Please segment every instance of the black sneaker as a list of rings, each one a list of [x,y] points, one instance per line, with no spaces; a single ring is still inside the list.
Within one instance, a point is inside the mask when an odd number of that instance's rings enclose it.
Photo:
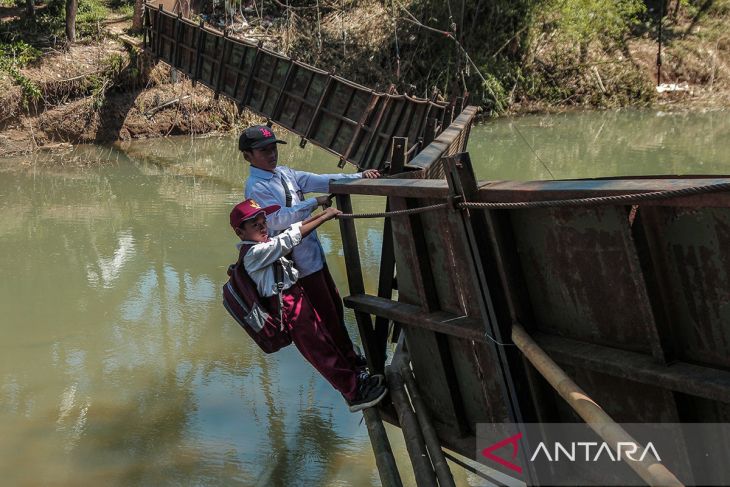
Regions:
[[[386,387],[379,383],[379,378],[374,376],[359,382],[357,397],[352,401],[348,401],[349,408],[350,412],[356,412],[373,406],[379,403],[388,392]]]
[[[358,382],[364,381],[371,377],[377,379],[377,385],[385,385],[385,376],[382,374],[371,374],[366,370],[361,370],[358,374]]]

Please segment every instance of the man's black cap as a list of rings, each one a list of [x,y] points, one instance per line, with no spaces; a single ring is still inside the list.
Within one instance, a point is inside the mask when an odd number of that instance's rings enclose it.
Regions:
[[[285,141],[277,139],[270,127],[259,125],[255,126],[252,126],[244,130],[239,137],[239,150],[244,151],[254,149],[259,149],[273,143],[287,144]]]

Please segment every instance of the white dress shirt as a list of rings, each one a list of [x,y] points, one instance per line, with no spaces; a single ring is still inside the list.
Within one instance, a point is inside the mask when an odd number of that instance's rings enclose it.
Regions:
[[[275,295],[276,282],[273,263],[278,260],[283,265],[283,289],[288,289],[297,281],[299,273],[290,260],[284,257],[302,241],[301,230],[301,223],[295,223],[286,230],[271,238],[268,242],[243,241],[236,244],[239,249],[245,244],[253,244],[244,257],[243,264],[248,274],[255,283],[260,296],[267,297]]]
[[[304,194],[312,192],[324,193],[328,192],[330,181],[340,179],[355,179],[363,177],[361,173],[345,174],[317,174],[293,170],[285,166],[277,166],[273,172],[264,170],[251,166],[250,173],[245,185],[245,197],[253,199],[262,207],[273,205],[281,206],[280,210],[267,216],[267,222],[270,233],[275,234],[285,229],[294,223],[303,221],[310,216],[317,206],[316,198],[304,198]],[[323,269],[325,260],[323,250],[314,230],[293,249],[292,256],[301,278]],[[284,183],[288,187],[292,197],[292,207],[286,207],[286,197],[283,187]]]

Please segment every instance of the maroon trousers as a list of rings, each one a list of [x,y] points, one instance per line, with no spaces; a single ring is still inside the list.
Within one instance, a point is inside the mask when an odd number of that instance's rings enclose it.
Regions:
[[[355,360],[355,354],[351,340],[344,325],[342,304],[331,276],[325,266],[323,270],[302,278],[293,286],[283,293],[283,310],[288,318],[290,335],[293,342],[305,359],[313,365],[324,378],[348,400],[352,400],[356,397],[358,369]]]
[[[343,351],[353,367],[357,368],[356,354],[350,337],[345,325],[343,304],[336,285],[325,263],[323,269],[298,280],[318,313],[327,324],[328,328],[338,347]]]

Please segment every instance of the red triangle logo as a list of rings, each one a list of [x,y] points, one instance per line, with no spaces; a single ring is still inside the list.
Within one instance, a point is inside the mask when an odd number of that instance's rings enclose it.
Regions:
[[[519,466],[501,457],[494,454],[493,452],[509,444],[512,444],[512,452],[511,461],[516,458],[518,451],[518,441],[523,437],[522,432],[520,432],[515,435],[500,441],[482,450],[482,455],[487,458],[496,462],[503,466],[520,474],[522,473],[522,468]]]

